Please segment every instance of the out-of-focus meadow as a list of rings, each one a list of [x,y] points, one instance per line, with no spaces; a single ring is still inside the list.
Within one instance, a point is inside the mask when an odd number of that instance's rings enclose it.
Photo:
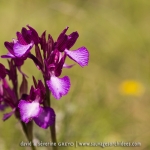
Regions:
[[[88,67],[82,68],[76,64],[72,69],[63,69],[62,76],[67,75],[71,78],[71,89],[68,95],[60,99],[62,100],[55,100],[52,96],[52,106],[55,110],[57,119],[57,137],[59,142],[72,142],[76,141],[81,142],[113,142],[117,141],[132,142],[141,142],[141,147],[117,147],[117,150],[128,149],[136,149],[145,150],[150,149],[150,132],[149,128],[150,120],[150,45],[150,1],[132,0],[121,1],[119,0],[76,0],[72,1],[66,0],[28,0],[24,1],[16,0],[10,0],[8,1],[0,0],[0,55],[8,53],[4,45],[4,41],[10,41],[16,37],[15,33],[28,24],[37,30],[40,36],[44,30],[52,35],[55,40],[63,29],[67,26],[69,26],[68,34],[77,30],[80,36],[72,50],[82,46],[86,46],[90,53],[90,59]],[[0,121],[0,149],[5,150],[16,150],[24,149],[29,150],[29,147],[22,148],[18,145],[22,141],[27,141],[21,129],[20,123],[13,116],[5,122]],[[31,60],[27,60],[22,69],[29,76],[30,86],[32,82],[31,74],[37,78],[41,79],[40,73],[34,65]],[[50,136],[47,130],[42,129],[34,124],[34,139],[45,142],[50,141]],[[101,149],[98,147],[77,147],[78,150],[84,149],[88,150],[93,149]],[[75,147],[60,147],[60,149],[70,150]],[[1,58],[0,62],[7,66],[7,61]],[[41,147],[37,149],[43,150],[50,149],[50,147]],[[68,64],[73,64],[74,62],[67,59]],[[0,119],[3,115],[3,112],[0,112]],[[116,149],[114,146],[109,149]],[[8,108],[5,112],[10,112]]]

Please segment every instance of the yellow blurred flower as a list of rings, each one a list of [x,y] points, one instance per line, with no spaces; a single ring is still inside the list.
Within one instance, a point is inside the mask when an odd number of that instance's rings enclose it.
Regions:
[[[135,80],[127,80],[123,81],[120,85],[119,89],[120,89],[121,94],[126,95],[140,96],[141,95],[144,93],[144,86],[139,82]]]

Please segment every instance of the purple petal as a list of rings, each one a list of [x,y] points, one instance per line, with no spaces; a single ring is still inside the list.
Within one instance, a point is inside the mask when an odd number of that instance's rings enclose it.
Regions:
[[[68,69],[72,68],[75,64],[69,65],[65,64],[64,63],[63,68],[68,68]]]
[[[67,94],[70,88],[70,81],[69,77],[66,76],[62,78],[58,78],[55,76],[51,76],[51,79],[47,81],[46,80],[47,85],[55,98],[58,99],[60,99],[62,96]]]
[[[13,47],[14,53],[14,55],[17,57],[21,57],[26,54],[29,53],[29,52],[33,45],[33,43],[31,43],[27,45],[23,45],[21,44],[17,41],[16,40]]]
[[[51,124],[52,126],[55,121],[55,113],[53,109],[48,107],[43,107],[45,108],[41,107],[41,109],[40,113],[38,117],[34,117],[33,119],[38,126],[45,129],[49,127]]]
[[[5,54],[7,55],[2,55],[1,58],[15,58],[15,56],[13,54],[9,53]]]
[[[3,115],[3,121],[4,121],[11,117],[15,111],[15,109],[12,110],[12,111]]]
[[[25,122],[26,123],[28,123],[29,122],[31,118],[36,117],[39,115],[40,111],[40,107],[39,103],[35,101],[29,102],[24,100],[20,100],[18,106],[20,109],[21,120]]]
[[[68,56],[69,57],[76,62],[82,67],[89,65],[88,64],[89,58],[89,54],[88,50],[84,47],[81,47],[76,50],[72,51],[65,49],[65,52]]]

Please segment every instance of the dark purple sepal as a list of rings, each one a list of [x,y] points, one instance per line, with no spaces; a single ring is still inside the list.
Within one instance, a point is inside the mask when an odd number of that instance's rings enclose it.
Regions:
[[[19,32],[16,33],[17,37],[17,38],[20,44],[25,45],[27,45],[29,43],[25,41],[21,33]]]
[[[5,97],[5,99],[9,105],[13,108],[17,107],[16,106],[17,100],[16,94],[15,96],[14,90],[12,90],[8,84],[8,82],[4,79],[2,80],[3,84],[3,90]]]
[[[42,128],[46,129],[50,126],[54,124],[55,120],[55,113],[53,109],[48,107],[41,107],[40,113],[39,113],[38,117],[34,117],[33,119],[38,126]]]
[[[41,84],[39,81],[38,84],[36,88],[33,87],[33,85],[31,86],[30,93],[27,100],[32,101],[36,100],[37,102],[42,103],[40,102],[44,99],[46,91],[44,87],[44,84],[43,86],[41,81]]]
[[[56,49],[57,47],[59,51],[62,52],[64,51],[66,47],[66,43],[68,38],[66,34],[65,34],[67,31],[69,27],[66,27],[61,33],[58,38],[56,44]]]
[[[56,49],[57,47],[59,51],[62,52],[66,49],[70,49],[75,43],[77,39],[79,36],[78,32],[73,32],[69,35],[66,35],[66,31],[68,30],[68,26],[67,28],[63,30],[61,34],[59,36],[56,43]]]
[[[40,103],[43,103],[43,101],[45,98],[46,93],[46,89],[44,85],[41,80],[38,81],[37,90],[38,92],[40,92],[36,94],[39,94],[40,99],[39,100]],[[39,90],[40,91],[38,91],[38,90]]]
[[[48,58],[47,60],[47,64],[49,67],[50,64],[54,64],[58,63],[59,59],[59,54],[60,56],[59,52],[60,53],[57,49],[55,49]]]
[[[12,42],[6,42],[8,41],[4,42],[5,47],[6,47],[11,54],[14,55],[13,49],[14,43]]]
[[[43,65],[43,60],[40,49],[38,45],[35,45],[35,50],[36,56],[40,63]]]
[[[38,80],[37,88],[40,89],[43,94],[46,94],[46,90],[44,85],[41,80]]]
[[[47,59],[49,57],[53,49],[54,45],[54,41],[51,35],[49,33],[48,37],[47,46]]]
[[[65,61],[65,59],[66,58],[62,57],[59,63],[56,65],[55,70],[55,76],[57,77],[61,75],[63,66]]]
[[[30,94],[29,92],[28,100],[33,100],[31,101],[35,100],[36,96],[35,90],[33,86],[33,84],[30,89]]]
[[[17,71],[16,66],[13,58],[12,60],[11,58],[10,62],[8,59],[9,70],[8,74],[10,81],[11,79],[13,83],[13,87],[17,88],[18,81],[17,80]]]
[[[41,36],[40,38],[40,42],[41,48],[45,53],[46,49],[46,31],[44,31]]]
[[[38,35],[38,34],[35,29],[28,25],[26,26],[30,29],[31,33],[32,38],[31,36],[32,39],[36,45],[39,44],[40,40],[39,36]]]
[[[26,28],[23,27],[21,31],[21,33],[23,37],[28,44],[31,43],[31,31],[26,29]]]
[[[66,47],[64,48],[70,49],[75,43],[79,36],[78,32],[72,32],[69,36],[68,34],[68,39],[66,45]]]
[[[62,43],[62,40],[63,42],[66,38],[66,34],[65,34],[67,31],[69,27],[66,27],[61,33],[57,39],[58,44]]]
[[[4,65],[0,63],[0,78],[4,79],[6,76],[7,72]]]
[[[56,48],[61,52],[63,52],[65,50],[68,37],[67,36],[67,35],[62,36],[64,37],[59,38],[56,44]]]

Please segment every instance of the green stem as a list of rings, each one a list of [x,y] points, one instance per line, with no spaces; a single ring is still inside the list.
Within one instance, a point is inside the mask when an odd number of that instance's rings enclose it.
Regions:
[[[30,121],[27,125],[27,130],[28,136],[28,140],[31,141],[31,146],[32,150],[36,150],[36,147],[34,146],[33,139],[33,121]]]
[[[50,128],[51,138],[53,143],[56,143],[56,146],[53,146],[53,150],[58,150],[57,143],[56,133],[55,122],[53,122],[55,123],[48,128]],[[50,94],[51,94],[48,87],[47,88],[46,82],[45,80],[46,94],[46,101],[45,105],[51,107]]]
[[[28,137],[26,125],[25,123],[21,121],[22,128],[26,136],[27,137]]]
[[[53,146],[53,150],[58,150],[57,145],[56,133],[55,122],[54,123],[51,127],[50,125],[50,128],[51,136],[53,144],[54,143],[56,143],[56,146]]]
[[[32,150],[36,150],[36,148],[33,143],[33,136],[32,132],[33,126],[33,122],[31,121],[26,125],[25,123],[21,121],[22,128],[25,134],[27,139],[28,139],[29,142],[31,142],[31,146]]]

